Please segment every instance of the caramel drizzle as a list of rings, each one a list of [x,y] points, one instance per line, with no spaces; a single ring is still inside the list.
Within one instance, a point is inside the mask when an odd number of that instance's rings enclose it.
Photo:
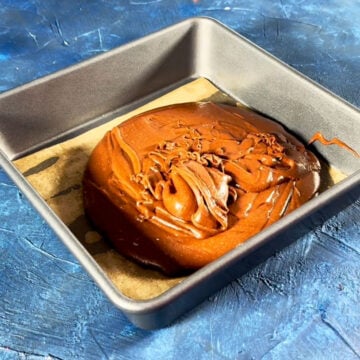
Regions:
[[[316,141],[318,141],[324,145],[336,145],[352,153],[355,157],[359,157],[360,159],[360,154],[341,140],[335,137],[330,140],[326,139],[321,132],[316,132],[309,141],[308,143],[309,145],[315,142]]]

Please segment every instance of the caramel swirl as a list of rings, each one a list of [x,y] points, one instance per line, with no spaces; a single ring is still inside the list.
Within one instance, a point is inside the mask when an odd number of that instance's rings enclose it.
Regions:
[[[200,239],[228,229],[229,205],[235,202],[237,198],[245,193],[259,193],[288,181],[293,182],[289,196],[280,212],[283,216],[292,198],[298,196],[294,193],[295,182],[312,169],[312,165],[298,162],[288,156],[295,147],[279,134],[251,132],[242,138],[221,129],[221,122],[217,122],[208,127],[203,127],[199,130],[178,124],[175,129],[182,134],[173,139],[164,141],[156,145],[140,160],[135,151],[123,138],[118,127],[111,132],[112,143],[117,143],[116,148],[126,155],[127,162],[133,173],[128,180],[127,188],[130,194],[140,193],[140,197],[136,202],[136,208],[144,219],[155,223],[163,229],[175,230]],[[120,171],[115,165],[113,171],[115,175]]]
[[[288,133],[280,125],[246,109],[208,103],[175,105],[151,111],[133,118],[110,131],[94,151],[90,160],[84,182],[86,193],[92,187],[97,189],[117,207],[122,215],[137,229],[147,237],[144,241],[159,249],[159,254],[137,253],[135,249],[129,250],[118,240],[120,251],[141,261],[148,261],[166,269],[169,260],[184,268],[197,268],[216,258],[296,208],[315,195],[319,184],[320,163],[300,142]],[[105,222],[94,219],[109,233],[109,238],[114,238],[113,233],[117,231],[112,223],[111,228]],[[94,204],[85,198],[85,205],[91,217],[95,218]],[[154,256],[167,260],[153,260]]]
[[[163,227],[175,228],[179,231],[197,238],[204,238],[219,231],[227,230],[228,224],[227,215],[229,211],[228,206],[231,195],[236,196],[236,192],[229,184],[232,178],[223,171],[223,159],[213,153],[194,150],[201,147],[201,139],[193,134],[192,129],[186,129],[185,134],[172,141],[165,141],[144,157],[142,170],[133,177],[133,181],[144,187],[142,194],[143,199],[137,203],[138,210],[143,214],[145,218],[154,222]]]

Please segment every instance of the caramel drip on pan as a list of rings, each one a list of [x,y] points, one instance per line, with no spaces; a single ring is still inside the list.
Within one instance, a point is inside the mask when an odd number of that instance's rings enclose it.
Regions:
[[[336,145],[352,153],[355,157],[359,157],[360,159],[360,154],[352,148],[342,141],[336,137],[329,140],[326,139],[321,132],[316,132],[308,142],[309,145],[315,142],[316,141],[318,141],[324,145]]]

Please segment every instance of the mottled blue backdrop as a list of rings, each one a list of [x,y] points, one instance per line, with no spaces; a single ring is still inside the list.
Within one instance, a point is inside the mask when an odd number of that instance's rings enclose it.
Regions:
[[[0,168],[0,359],[7,359],[240,359],[360,359],[360,199],[292,245],[246,275],[238,279],[166,329],[147,331],[137,329],[111,304],[38,215],[4,172]],[[147,0],[109,1],[0,0],[0,91],[5,91],[88,58],[192,16],[209,16],[217,19],[355,105],[360,107],[360,2],[356,0],[226,0]]]

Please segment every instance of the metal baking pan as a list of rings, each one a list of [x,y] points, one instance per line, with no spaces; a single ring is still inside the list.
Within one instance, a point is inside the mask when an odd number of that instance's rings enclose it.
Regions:
[[[0,164],[19,187],[113,303],[124,312],[133,323],[142,328],[151,329],[165,326],[232,280],[266,259],[351,202],[360,195],[360,162],[349,153],[330,146],[320,146],[316,149],[322,158],[349,176],[303,206],[216,261],[190,275],[183,281],[158,297],[144,301],[131,300],[119,292],[90,255],[71,232],[52,211],[14,166],[13,160],[39,149],[64,140],[96,126],[119,114],[124,113],[182,84],[199,77],[207,78],[220,89],[235,99],[260,112],[279,121],[300,138],[309,139],[315,131],[321,131],[329,137],[337,136],[359,151],[360,115],[358,110],[325,89],[303,76],[250,42],[214,20],[206,18],[193,18],[89,60],[0,95]]]

